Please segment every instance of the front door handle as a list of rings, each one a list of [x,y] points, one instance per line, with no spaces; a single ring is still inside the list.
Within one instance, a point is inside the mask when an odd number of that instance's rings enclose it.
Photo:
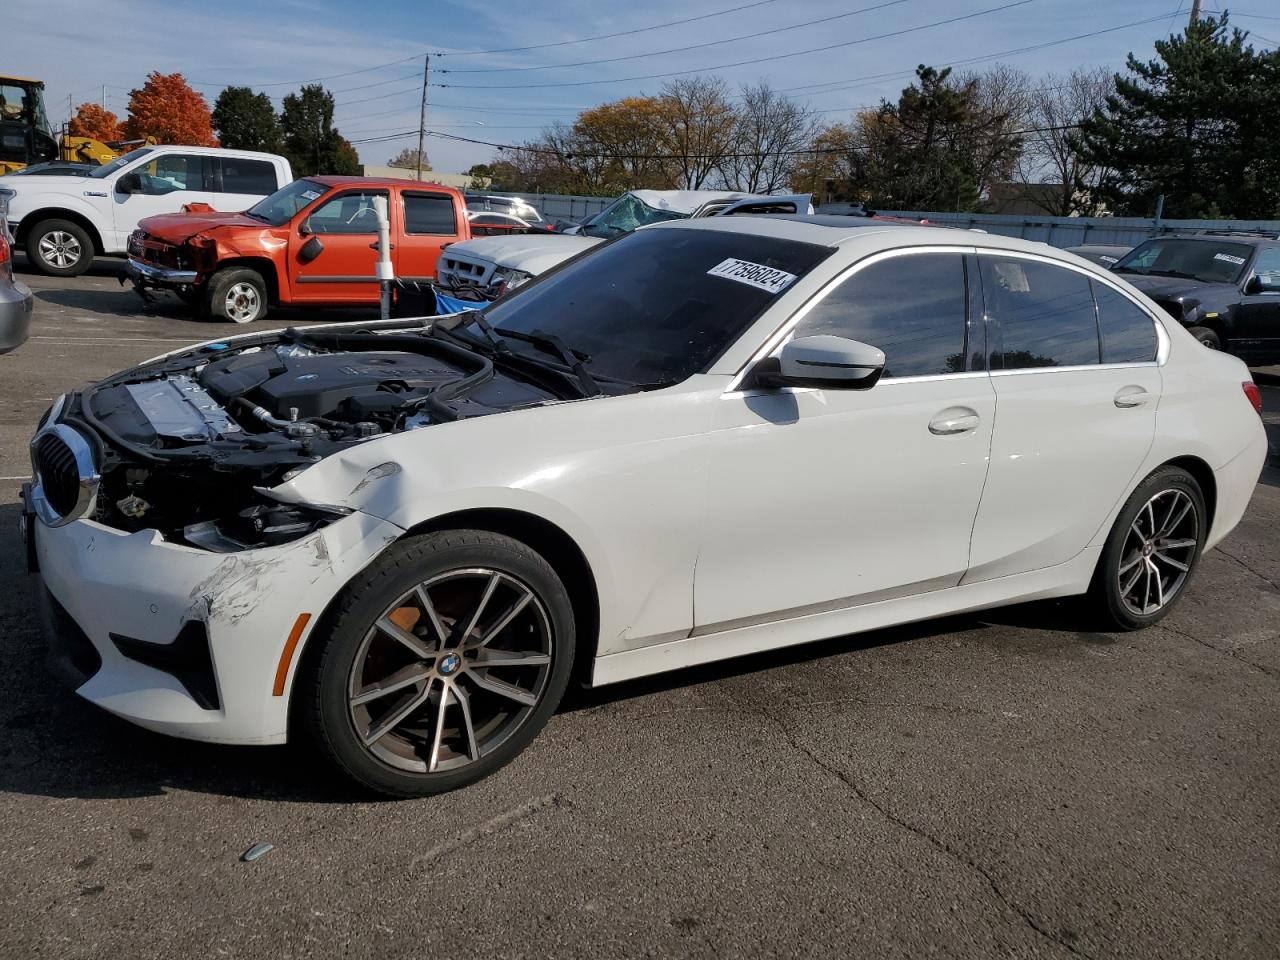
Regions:
[[[979,426],[980,418],[976,411],[966,407],[952,407],[938,413],[929,423],[929,429],[932,434],[941,436],[958,434],[972,431]]]
[[[1118,408],[1133,408],[1142,406],[1149,402],[1153,395],[1144,388],[1136,385],[1130,385],[1122,388],[1117,392],[1114,398],[1114,405]]]

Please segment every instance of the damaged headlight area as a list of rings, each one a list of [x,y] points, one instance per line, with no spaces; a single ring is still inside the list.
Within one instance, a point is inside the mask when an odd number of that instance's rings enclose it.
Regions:
[[[188,543],[215,552],[226,553],[287,543],[302,538],[338,518],[353,512],[347,508],[276,503],[268,501],[247,507],[222,520],[206,520],[184,526],[181,538]]]

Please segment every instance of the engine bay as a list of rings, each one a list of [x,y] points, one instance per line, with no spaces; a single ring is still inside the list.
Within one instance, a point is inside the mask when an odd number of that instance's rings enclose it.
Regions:
[[[98,441],[101,479],[94,519],[122,530],[157,528],[165,535],[211,549],[238,549],[290,538],[324,523],[327,518],[265,499],[263,492],[325,457],[380,436],[567,399],[560,373],[496,368],[489,355],[419,330],[380,332],[287,331],[259,336],[242,345],[210,344],[115,375],[69,398],[61,417],[88,429]]]

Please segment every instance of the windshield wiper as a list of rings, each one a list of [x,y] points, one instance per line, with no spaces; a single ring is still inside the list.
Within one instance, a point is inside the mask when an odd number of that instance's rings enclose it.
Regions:
[[[497,327],[496,333],[502,336],[529,343],[539,349],[557,356],[570,368],[577,378],[586,396],[598,396],[604,392],[588,371],[584,362],[590,360],[590,355],[572,349],[558,336],[536,329],[528,333]],[[496,332],[490,328],[490,333]]]

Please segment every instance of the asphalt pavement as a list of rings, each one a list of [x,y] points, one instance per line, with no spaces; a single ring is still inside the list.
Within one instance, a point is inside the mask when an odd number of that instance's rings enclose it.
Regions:
[[[596,691],[576,691],[528,752],[493,778],[458,793],[416,802],[368,802],[334,783],[308,755],[292,748],[227,748],[181,742],[139,730],[79,701],[48,675],[17,536],[17,486],[28,470],[25,445],[37,416],[57,393],[184,343],[239,331],[193,320],[174,299],[149,311],[113,278],[117,265],[105,260],[91,275],[70,281],[23,275],[38,294],[31,341],[0,364],[0,719],[0,957],[302,957],[900,957],[1273,958],[1280,955],[1280,697],[1280,471],[1268,467],[1240,528],[1208,556],[1178,610],[1155,628],[1129,635],[1088,633],[1067,603],[1029,605],[829,641]],[[1270,411],[1280,412],[1280,378],[1258,371]],[[275,847],[250,864],[239,856],[258,841]],[[268,326],[310,319],[287,314]]]

